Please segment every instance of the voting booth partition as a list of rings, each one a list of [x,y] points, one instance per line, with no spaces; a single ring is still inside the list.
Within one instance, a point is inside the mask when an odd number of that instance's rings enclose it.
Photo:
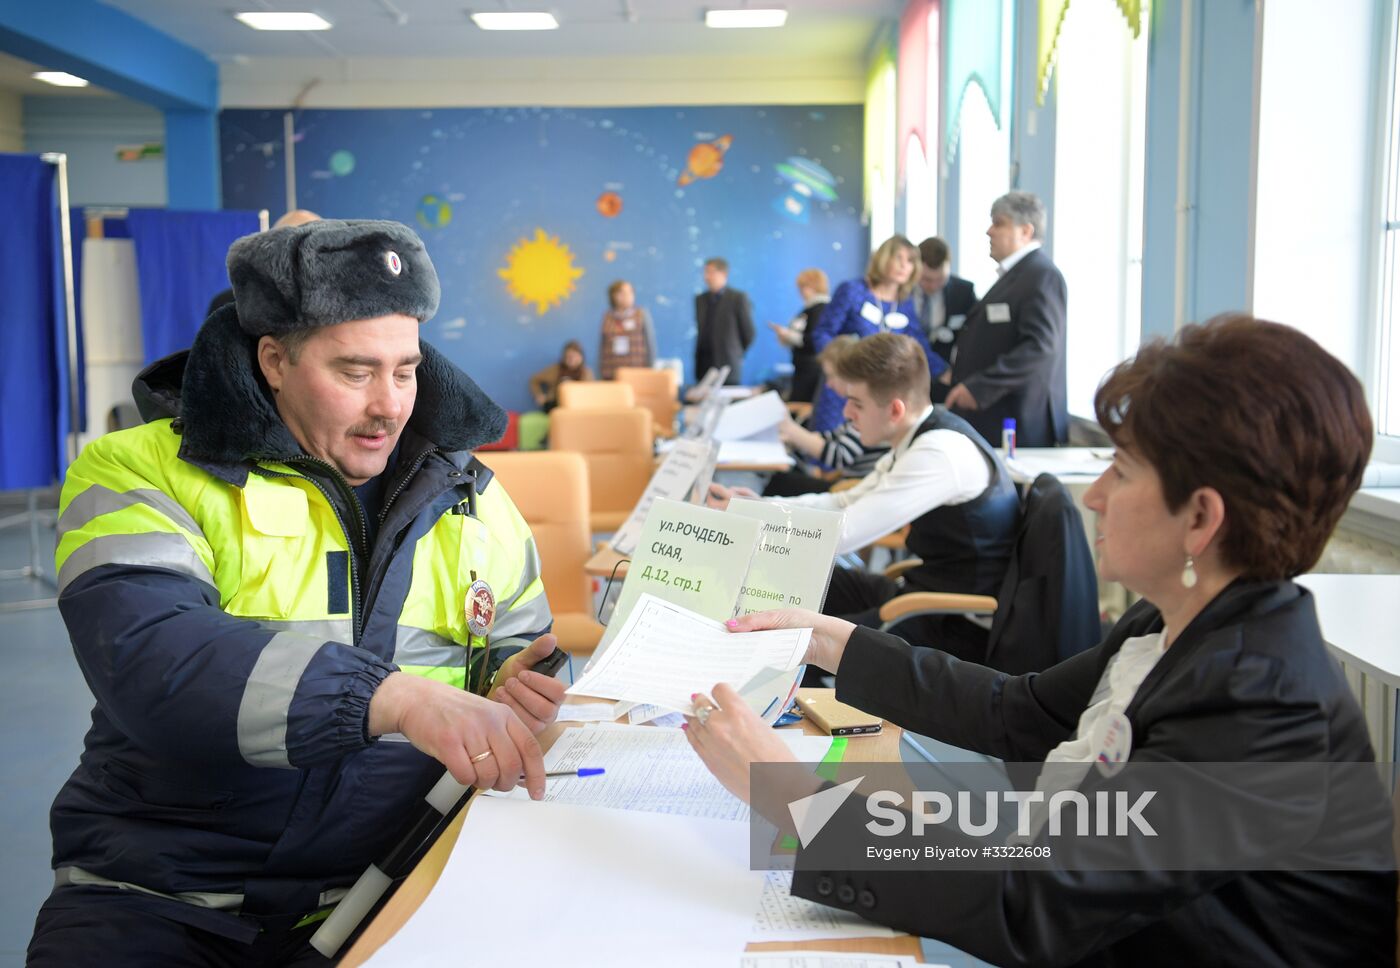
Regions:
[[[51,578],[40,562],[38,491],[58,482],[75,454],[75,436],[82,411],[78,347],[71,264],[67,257],[69,220],[65,156],[58,154],[34,155],[0,154],[0,203],[6,216],[0,219],[0,361],[0,402],[5,418],[0,425],[0,491],[27,490],[24,512],[0,518],[0,527],[26,527],[29,532],[28,564],[0,571],[2,579]],[[6,603],[0,611],[45,606],[50,599]]]

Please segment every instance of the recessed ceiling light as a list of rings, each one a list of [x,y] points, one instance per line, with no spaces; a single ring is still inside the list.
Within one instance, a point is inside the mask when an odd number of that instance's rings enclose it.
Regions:
[[[558,28],[559,24],[553,14],[548,12],[479,12],[470,14],[472,20],[482,30],[545,30]]]
[[[315,31],[331,29],[332,24],[321,15],[311,12],[290,12],[252,11],[234,13],[235,18],[249,27],[260,30],[301,31]]]
[[[763,28],[780,27],[784,25],[787,17],[787,10],[780,8],[747,8],[743,9],[706,9],[706,26],[712,28]]]
[[[88,80],[60,71],[36,71],[31,74],[32,78],[57,86],[81,88],[89,85]]]

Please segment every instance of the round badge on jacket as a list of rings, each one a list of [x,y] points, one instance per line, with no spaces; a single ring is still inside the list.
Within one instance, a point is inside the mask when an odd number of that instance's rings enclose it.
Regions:
[[[884,323],[890,330],[901,330],[905,328],[909,325],[909,319],[905,314],[898,312],[892,312],[884,316]]]
[[[1095,765],[1102,776],[1111,778],[1120,772],[1126,764],[1131,751],[1132,741],[1132,726],[1122,713],[1114,713],[1107,718],[1096,732],[1095,753]]]
[[[468,629],[472,635],[481,636],[487,635],[493,627],[496,609],[496,602],[491,588],[485,580],[477,579],[471,585],[465,598],[465,611]]]
[[[394,250],[387,250],[384,256],[384,260],[389,270],[393,275],[398,276],[402,270],[402,265],[400,257]]]

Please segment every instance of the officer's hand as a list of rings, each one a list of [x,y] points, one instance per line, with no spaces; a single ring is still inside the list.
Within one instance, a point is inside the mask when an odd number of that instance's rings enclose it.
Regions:
[[[401,672],[393,672],[379,685],[369,704],[369,731],[372,736],[401,732],[416,748],[440,761],[459,783],[506,792],[517,785],[523,773],[531,799],[543,799],[545,781],[541,749],[534,737],[509,707],[447,684]]]
[[[531,671],[530,667],[550,655],[557,645],[556,637],[550,633],[537,638],[529,647],[511,656],[502,666],[488,697],[509,707],[532,733],[536,734],[555,721],[564,699],[566,686],[561,680]]]

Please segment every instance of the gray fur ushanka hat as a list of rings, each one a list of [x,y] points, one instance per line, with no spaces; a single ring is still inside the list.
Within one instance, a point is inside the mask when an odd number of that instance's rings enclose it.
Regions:
[[[398,313],[426,321],[437,311],[440,295],[439,279],[418,235],[399,222],[371,220],[321,220],[243,237],[230,246],[226,262],[242,329],[251,336],[278,336],[288,332]]]

